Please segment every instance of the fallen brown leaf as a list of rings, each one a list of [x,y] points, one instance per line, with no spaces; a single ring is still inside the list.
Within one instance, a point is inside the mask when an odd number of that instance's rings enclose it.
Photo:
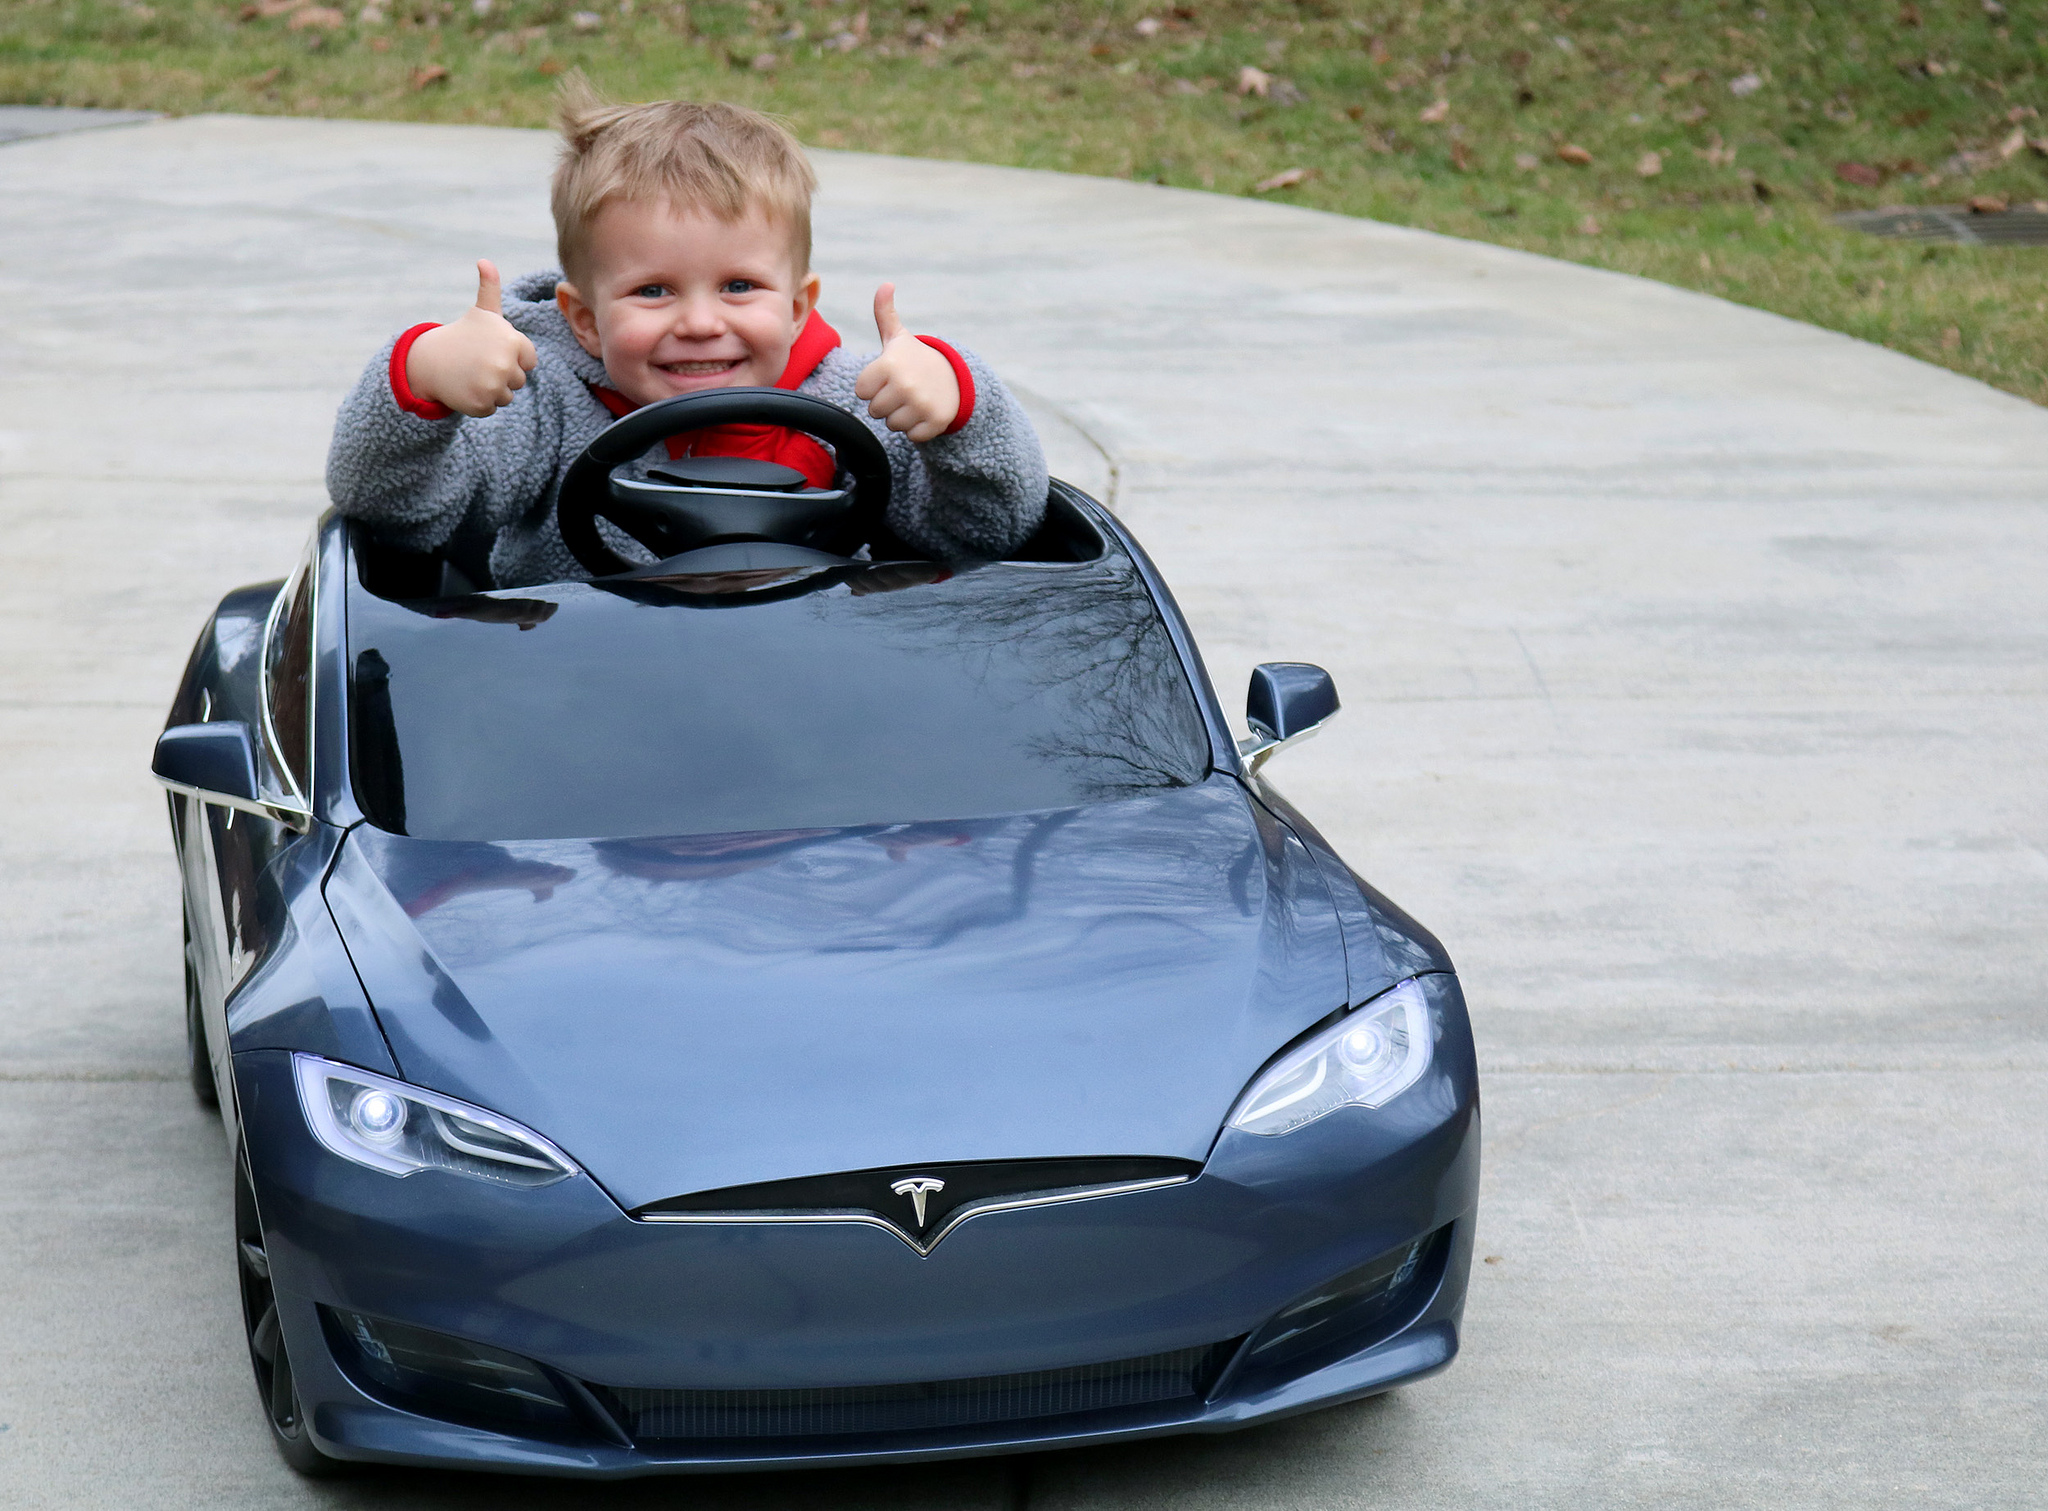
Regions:
[[[1528,172],[1536,170],[1540,165],[1540,161],[1535,154],[1526,152],[1516,153],[1514,160],[1514,166],[1520,171]]]
[[[1961,333],[1958,327],[1950,326],[1944,330],[1941,339],[1941,346],[1944,351],[1952,352],[1958,350],[1961,344]]]
[[[2036,107],[2021,105],[2010,108],[2005,116],[2009,123],[2017,124],[2025,120],[2038,118],[2039,113]]]
[[[1309,177],[1309,170],[1301,168],[1291,168],[1260,181],[1253,186],[1253,193],[1265,193],[1296,186]]]
[[[248,86],[254,88],[263,88],[275,83],[284,71],[281,66],[274,66],[252,77],[247,82]]]
[[[1907,28],[1916,28],[1922,25],[1922,20],[1918,5],[1910,2],[1900,6],[1898,14],[1898,25]]]
[[[1652,150],[1643,153],[1637,162],[1635,170],[1638,176],[1645,178],[1659,176],[1663,170],[1663,158],[1659,152]]]
[[[372,51],[380,53],[388,52],[392,45],[389,38],[382,36],[374,36],[369,39],[368,45]]]
[[[1588,214],[1580,222],[1577,228],[1578,234],[1585,236],[1596,236],[1602,233],[1601,223],[1592,215]]]
[[[1678,112],[1674,116],[1674,120],[1681,124],[1694,124],[1706,118],[1709,112],[1706,106],[1702,104],[1696,104],[1686,109]]]
[[[1838,180],[1858,187],[1873,188],[1880,186],[1886,180],[1883,169],[1867,164],[1853,161],[1845,161],[1836,164],[1833,171]]]
[[[765,73],[774,71],[780,61],[777,54],[770,52],[762,52],[752,56],[749,60],[749,66],[752,70]]]
[[[287,23],[288,30],[322,29],[329,30],[339,29],[346,24],[346,18],[340,9],[325,6],[309,5],[294,12]]]
[[[1580,167],[1590,166],[1593,161],[1592,154],[1582,146],[1568,142],[1559,145],[1554,153],[1558,160]]]
[[[436,84],[445,84],[450,76],[450,70],[445,65],[431,64],[416,68],[411,75],[411,87],[416,91],[425,89]]]
[[[1257,67],[1246,65],[1239,70],[1235,92],[1241,96],[1268,97],[1273,77]]]
[[[286,14],[310,3],[312,0],[257,0],[253,8],[255,15],[261,18],[269,19]]]
[[[2001,141],[1997,149],[2000,160],[2008,160],[2022,150],[2026,144],[2026,133],[2022,127],[2014,126],[2010,133]]]
[[[1461,140],[1452,143],[1451,150],[1452,165],[1455,171],[1462,172],[1470,171],[1472,164],[1472,155],[1467,144]]]
[[[1667,70],[1659,75],[1660,82],[1667,88],[1681,88],[1689,85],[1698,77],[1694,70]]]
[[[1972,214],[1998,214],[2006,212],[2009,206],[2006,197],[1988,194],[1975,196],[1968,200],[1968,208]]]
[[[537,72],[545,76],[553,76],[558,75],[564,71],[567,65],[557,58],[550,57],[544,59],[536,66]]]
[[[1446,120],[1450,112],[1450,102],[1446,99],[1439,99],[1420,111],[1418,117],[1421,122],[1429,124],[1437,124]]]

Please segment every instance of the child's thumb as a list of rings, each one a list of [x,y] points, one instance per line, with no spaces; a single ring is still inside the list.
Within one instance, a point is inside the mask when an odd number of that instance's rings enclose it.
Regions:
[[[893,283],[884,283],[877,288],[874,301],[874,315],[879,335],[884,345],[904,333],[905,328],[895,308],[895,287]]]
[[[488,260],[479,260],[477,264],[479,283],[476,308],[495,314],[502,315],[502,300],[500,275],[494,264]]]

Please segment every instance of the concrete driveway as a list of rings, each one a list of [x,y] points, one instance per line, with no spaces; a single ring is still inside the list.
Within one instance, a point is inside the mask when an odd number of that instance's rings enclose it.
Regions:
[[[194,633],[222,590],[284,570],[321,505],[325,437],[337,397],[388,332],[465,306],[479,254],[515,272],[549,262],[544,136],[454,128],[196,117],[0,145],[0,708],[0,938],[0,1503],[21,1507],[970,1506],[1054,1508],[2039,1506],[2048,1472],[2048,1033],[2048,701],[2048,412],[1887,352],[1703,297],[1472,244],[1245,200],[970,166],[823,154],[817,240],[830,317],[858,340],[874,282],[893,277],[908,321],[979,348],[1034,398],[1060,471],[1112,499],[1175,583],[1230,704],[1256,659],[1319,660],[1337,675],[1347,714],[1274,772],[1365,874],[1440,933],[1461,965],[1480,1037],[1488,1120],[1481,1234],[1463,1356],[1447,1374],[1390,1396],[1234,1436],[908,1471],[584,1487],[381,1471],[329,1486],[299,1483],[272,1457],[249,1385],[231,1276],[224,1141],[183,1085],[174,868],[147,750]]]

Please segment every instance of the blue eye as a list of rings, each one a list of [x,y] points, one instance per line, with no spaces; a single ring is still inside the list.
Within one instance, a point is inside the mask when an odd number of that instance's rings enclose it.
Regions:
[[[760,286],[751,280],[743,279],[735,279],[727,282],[723,288],[724,292],[742,294],[753,291]]]
[[[665,286],[654,284],[648,284],[637,288],[634,292],[634,297],[649,298],[658,298],[663,296],[668,292]]]

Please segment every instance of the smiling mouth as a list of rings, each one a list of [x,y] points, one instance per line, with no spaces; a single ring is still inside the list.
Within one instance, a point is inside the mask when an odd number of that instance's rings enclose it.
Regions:
[[[686,377],[715,375],[731,371],[741,365],[741,358],[733,358],[703,361],[688,361],[659,364],[660,370],[678,376]]]

